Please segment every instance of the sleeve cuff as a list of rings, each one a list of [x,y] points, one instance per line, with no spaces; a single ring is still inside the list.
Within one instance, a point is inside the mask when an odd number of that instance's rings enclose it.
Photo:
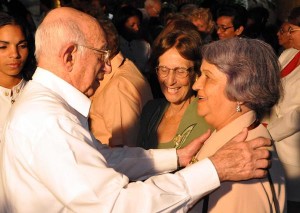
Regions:
[[[177,156],[176,149],[151,149],[153,150],[148,150],[150,151],[152,156],[153,156],[154,164],[156,169],[159,173],[163,173],[173,171],[177,169]]]
[[[202,160],[185,168],[178,172],[186,181],[186,184],[190,194],[192,201],[196,201],[220,186],[220,181],[216,170],[214,166],[211,161],[207,158],[206,158]]]

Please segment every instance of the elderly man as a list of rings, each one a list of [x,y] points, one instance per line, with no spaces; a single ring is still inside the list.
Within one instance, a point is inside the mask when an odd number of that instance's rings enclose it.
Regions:
[[[71,8],[58,8],[48,13],[36,32],[36,54],[38,66],[32,80],[28,84],[9,114],[1,146],[0,170],[1,183],[0,212],[29,212],[33,213],[74,212],[173,212],[177,211],[184,212],[201,197],[218,187],[221,181],[232,180],[238,180],[265,176],[269,152],[264,149],[257,148],[271,143],[266,139],[258,139],[246,142],[237,142],[245,140],[247,133],[246,129],[209,159],[207,158],[173,174],[164,174],[151,177],[145,181],[128,182],[132,180],[140,180],[153,175],[174,170],[181,166],[186,166],[201,146],[202,142],[208,137],[209,133],[199,138],[183,149],[179,150],[172,149],[166,150],[145,150],[138,148],[119,148],[111,149],[98,143],[89,132],[87,118],[90,105],[89,97],[93,94],[104,74],[110,72],[109,53],[106,48],[106,40],[103,30],[95,19],[83,13]]]

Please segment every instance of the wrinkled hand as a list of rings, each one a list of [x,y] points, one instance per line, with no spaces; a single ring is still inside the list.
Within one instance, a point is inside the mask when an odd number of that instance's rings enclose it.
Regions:
[[[246,137],[247,139],[248,132],[246,128],[229,142],[227,143],[213,155],[210,159],[213,163],[216,169],[220,179],[220,181],[232,181],[245,180],[255,178],[260,178],[265,177],[267,173],[267,169],[270,165],[270,159],[269,161],[270,153],[266,148],[261,147],[271,146],[271,140],[264,138],[257,138],[249,141],[245,141]]]
[[[193,156],[197,154],[199,150],[203,145],[206,140],[210,137],[211,133],[210,128],[208,131],[199,137],[195,139],[189,144],[185,147],[177,150],[177,154],[179,159],[179,163],[180,167],[184,167],[188,165],[190,162]]]

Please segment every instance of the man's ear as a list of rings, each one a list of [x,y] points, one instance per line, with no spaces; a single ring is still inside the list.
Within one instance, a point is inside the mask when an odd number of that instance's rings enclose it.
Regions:
[[[245,27],[241,26],[235,30],[235,34],[238,36],[242,34],[244,30],[244,28]]]
[[[63,60],[64,64],[69,72],[70,71],[71,71],[73,66],[75,62],[76,56],[76,54],[78,50],[77,45],[73,44],[69,44],[71,45],[67,45],[65,49],[63,51]]]

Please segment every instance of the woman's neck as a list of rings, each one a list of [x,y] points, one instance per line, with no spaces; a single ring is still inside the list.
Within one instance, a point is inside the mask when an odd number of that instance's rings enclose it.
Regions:
[[[192,98],[191,97],[187,99],[186,100],[179,104],[175,104],[171,103],[170,104],[165,114],[165,117],[171,117],[181,115],[185,112],[187,107],[188,107],[190,103]]]
[[[11,89],[19,83],[22,79],[23,78],[19,75],[15,76],[9,76],[4,74],[0,72],[0,86],[4,87],[5,88]]]
[[[218,131],[222,129],[224,127],[230,123],[234,120],[246,113],[250,111],[250,109],[246,108],[241,111],[243,112],[235,112],[226,119],[220,123],[215,127],[216,131]]]

